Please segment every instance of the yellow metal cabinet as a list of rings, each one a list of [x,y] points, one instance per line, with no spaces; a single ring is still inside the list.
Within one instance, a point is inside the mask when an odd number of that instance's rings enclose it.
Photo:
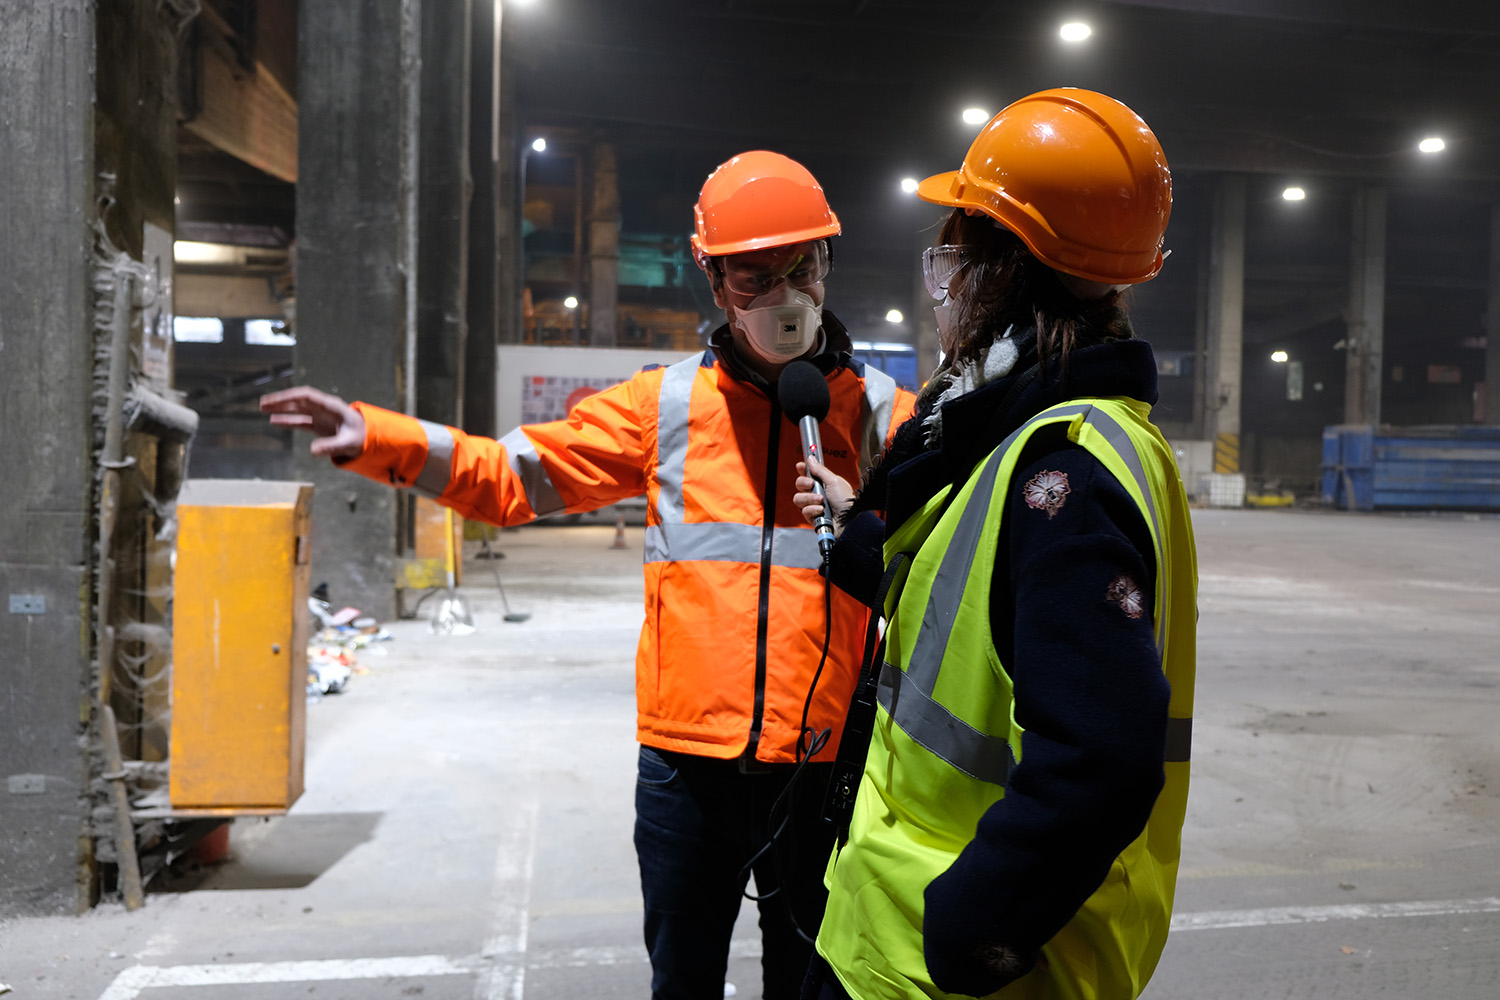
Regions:
[[[170,737],[169,794],[173,813],[220,815],[281,813],[302,794],[305,743],[311,483],[228,480],[195,480],[185,483],[178,502],[173,621],[172,713]]]

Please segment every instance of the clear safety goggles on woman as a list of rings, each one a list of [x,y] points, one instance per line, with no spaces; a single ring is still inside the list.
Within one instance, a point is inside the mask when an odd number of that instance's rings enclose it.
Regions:
[[[831,267],[831,259],[827,241],[818,241],[732,255],[717,259],[728,291],[741,295],[758,296],[771,290],[784,281],[797,290],[808,291],[825,279]]]
[[[973,249],[965,245],[939,245],[924,250],[922,257],[923,272],[925,288],[934,300],[943,300],[947,295],[949,283],[961,268],[974,259]]]

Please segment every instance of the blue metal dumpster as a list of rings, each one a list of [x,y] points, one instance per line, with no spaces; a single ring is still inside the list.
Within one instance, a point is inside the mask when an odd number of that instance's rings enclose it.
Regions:
[[[1324,428],[1321,495],[1324,503],[1347,509],[1365,510],[1405,508],[1437,509],[1500,510],[1500,426],[1432,426],[1403,428],[1336,425]]]

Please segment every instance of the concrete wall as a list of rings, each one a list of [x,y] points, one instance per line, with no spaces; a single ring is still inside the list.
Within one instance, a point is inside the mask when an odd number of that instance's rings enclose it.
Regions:
[[[0,26],[0,93],[5,95],[7,155],[0,158],[0,314],[0,466],[8,471],[0,480],[0,772],[0,916],[70,912],[86,907],[90,895],[80,862],[86,856],[87,762],[81,745],[88,713],[91,500],[90,431],[91,316],[88,266],[94,193],[94,4],[85,0],[7,0]],[[43,614],[15,614],[8,607],[13,596],[32,595],[46,602]]]

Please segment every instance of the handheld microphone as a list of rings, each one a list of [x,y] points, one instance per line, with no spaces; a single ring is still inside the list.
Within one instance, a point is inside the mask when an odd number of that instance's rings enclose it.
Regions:
[[[810,362],[799,360],[789,364],[782,370],[777,383],[777,395],[783,411],[798,424],[804,460],[809,462],[809,475],[813,480],[813,490],[823,502],[823,513],[814,520],[820,554],[826,561],[834,543],[834,527],[822,485],[811,471],[810,460],[815,459],[821,464],[824,458],[819,427],[820,422],[825,419],[830,407],[830,396],[825,376]]]

